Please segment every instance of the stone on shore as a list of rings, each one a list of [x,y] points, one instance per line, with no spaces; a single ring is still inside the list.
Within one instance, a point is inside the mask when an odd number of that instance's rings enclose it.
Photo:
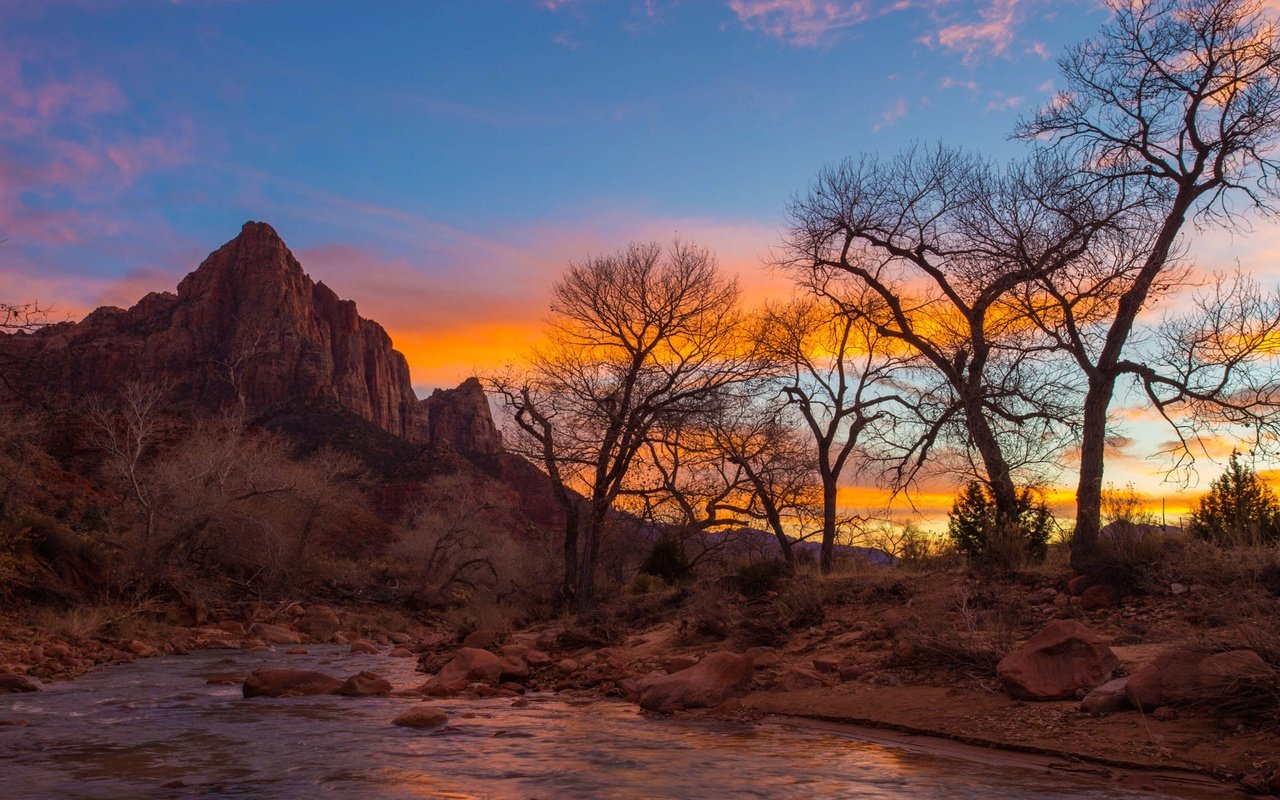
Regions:
[[[41,689],[39,683],[29,677],[12,673],[0,673],[0,693],[34,692]]]
[[[1107,682],[1089,692],[1082,701],[1080,711],[1094,716],[1124,711],[1132,708],[1126,693],[1126,688],[1129,678],[1121,677]]]
[[[1185,649],[1175,649],[1162,653],[1130,678],[1126,691],[1129,701],[1137,708],[1148,711],[1168,706],[1193,704],[1227,692],[1247,691],[1249,686],[1259,686],[1276,681],[1276,672],[1253,650],[1238,650],[1213,654]]]
[[[997,674],[1005,690],[1016,699],[1035,701],[1074,699],[1081,693],[1105,683],[1120,664],[1119,660],[1097,635],[1083,625],[1072,620],[1060,620],[1052,623],[1000,661],[997,667]]]
[[[393,687],[389,681],[373,672],[362,671],[346,679],[336,693],[340,695],[352,697],[367,697],[371,696],[382,697],[390,695]]]
[[[309,670],[285,669],[259,669],[250,674],[243,685],[243,697],[248,698],[259,696],[272,697],[293,697],[336,694],[343,685],[343,681],[323,673]]]
[[[249,635],[269,644],[286,644],[295,645],[303,643],[301,635],[284,626],[262,623],[256,623],[249,630]]]
[[[726,652],[718,652],[707,655],[695,665],[671,674],[654,676],[644,681],[639,693],[639,705],[646,710],[668,713],[689,708],[714,707],[733,697],[742,696],[750,688],[754,667],[753,659],[749,656]]]
[[[429,706],[422,706],[411,709],[400,714],[393,721],[393,725],[418,729],[428,729],[435,728],[445,725],[448,721],[448,717],[442,710]]]

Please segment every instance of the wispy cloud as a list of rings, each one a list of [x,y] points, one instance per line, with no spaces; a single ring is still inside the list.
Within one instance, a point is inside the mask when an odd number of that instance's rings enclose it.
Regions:
[[[980,87],[976,81],[969,79],[960,79],[950,76],[946,76],[941,80],[940,85],[942,89],[964,89],[973,92],[979,91]]]
[[[60,74],[12,51],[0,55],[0,230],[19,242],[61,245],[81,244],[96,235],[117,235],[125,224],[103,210],[147,173],[176,166],[189,160],[193,149],[191,125],[178,119],[148,133],[125,132],[128,126],[116,125],[129,109],[123,91],[114,82],[86,70],[66,70]]]
[[[877,133],[883,129],[894,125],[907,116],[908,112],[908,105],[905,99],[899,98],[888,106],[882,113],[878,121],[872,128],[872,133]]]
[[[1020,0],[993,0],[978,11],[979,20],[952,23],[945,25],[926,41],[961,54],[965,63],[973,63],[983,55],[1004,55],[1014,40],[1016,31],[1023,19],[1024,13]]]
[[[743,26],[799,46],[816,46],[829,43],[840,31],[861,24],[872,18],[906,6],[908,2],[896,2],[884,4],[874,4],[860,0],[852,2],[837,2],[833,0],[730,0],[728,5]]]

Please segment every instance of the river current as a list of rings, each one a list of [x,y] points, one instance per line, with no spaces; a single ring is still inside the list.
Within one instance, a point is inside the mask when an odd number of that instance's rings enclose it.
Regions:
[[[389,721],[419,701],[407,698],[242,698],[239,686],[205,685],[209,674],[285,666],[319,670],[342,677],[367,669],[382,674],[400,688],[421,682],[410,659],[348,655],[334,647],[317,647],[305,655],[205,651],[182,657],[153,658],[109,668],[26,695],[0,695],[0,719],[26,721],[27,725],[0,726],[0,798],[28,798],[698,798],[1132,798],[1150,796],[1118,789],[1114,784],[1017,767],[983,765],[861,741],[841,735],[768,723],[756,724],[648,716],[622,701],[577,702],[531,694],[529,706],[516,708],[509,699],[451,699],[431,702],[451,716],[449,725],[431,732],[395,727]]]

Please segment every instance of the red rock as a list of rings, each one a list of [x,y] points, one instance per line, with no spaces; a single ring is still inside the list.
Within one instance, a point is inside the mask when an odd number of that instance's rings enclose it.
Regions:
[[[416,655],[407,648],[401,647],[397,647],[389,652],[387,656],[399,658],[412,658]]]
[[[215,673],[207,676],[207,685],[237,685],[245,683],[248,677],[247,673]]]
[[[243,697],[248,698],[259,696],[274,697],[289,697],[336,694],[343,685],[343,681],[316,671],[287,669],[259,669],[248,675],[243,687]]]
[[[1111,608],[1115,606],[1119,596],[1119,592],[1109,584],[1095,584],[1084,590],[1080,596],[1080,606],[1085,611],[1101,610]]]
[[[390,695],[392,688],[391,683],[377,674],[367,671],[363,671],[346,679],[337,691],[339,695],[357,697],[376,696],[381,697]]]
[[[12,673],[0,673],[0,693],[36,692],[41,688],[39,683],[28,677]]]
[[[462,642],[463,647],[484,649],[495,647],[498,642],[498,634],[490,630],[476,630],[467,635]]]
[[[293,647],[286,650],[286,654],[293,655],[305,655],[309,652],[306,648],[298,646],[300,647]]]
[[[1133,708],[1128,699],[1126,689],[1129,680],[1128,676],[1111,680],[1091,690],[1082,700],[1080,710],[1084,713],[1095,715],[1111,714]]]
[[[667,660],[664,666],[665,671],[670,674],[692,667],[698,663],[698,659],[694,657],[685,655],[671,657]]]
[[[264,642],[272,644],[301,644],[302,640],[301,635],[284,626],[262,623],[256,623],[249,630],[249,634]]]
[[[1246,691],[1250,685],[1266,685],[1275,680],[1275,670],[1265,663],[1255,651],[1241,650],[1212,654],[1188,650],[1171,650],[1159,655],[1130,678],[1126,692],[1129,700],[1134,706],[1146,711],[1173,705],[1193,704],[1207,695],[1219,694],[1225,690]]]
[[[228,633],[239,636],[243,636],[246,632],[243,624],[237,621],[231,620],[219,621],[215,627],[219,630]]]
[[[404,712],[396,717],[393,721],[393,725],[418,729],[426,729],[435,728],[445,725],[448,721],[448,717],[442,710],[429,706],[420,706]]]
[[[323,605],[312,605],[293,623],[296,629],[307,636],[320,642],[330,642],[339,629],[340,624],[338,616],[330,607]]]
[[[354,654],[376,654],[379,652],[377,646],[371,642],[361,639],[354,642],[350,645],[349,653]]]
[[[158,655],[159,651],[155,647],[137,640],[131,640],[124,648],[127,652],[140,657],[152,657]]]
[[[835,656],[817,656],[812,659],[813,668],[819,672],[829,674],[835,674],[839,672],[843,662],[842,658]]]
[[[753,659],[749,656],[725,652],[716,652],[708,655],[695,665],[675,673],[656,676],[646,680],[640,692],[639,705],[647,710],[667,713],[687,708],[713,707],[730,698],[745,694],[750,686],[754,668]]]
[[[503,658],[481,649],[464,647],[458,650],[453,659],[446,664],[437,674],[423,685],[423,691],[429,692],[464,681],[470,683],[497,684],[503,676],[523,678],[528,675],[528,667],[522,660],[511,658]]]
[[[1026,700],[1051,700],[1076,698],[1079,693],[1107,682],[1120,661],[1097,635],[1081,624],[1071,620],[1060,620],[1049,624],[1046,628],[1001,660],[997,667],[997,675],[1006,691],[1015,698]]]
[[[1134,707],[1147,712],[1174,702],[1186,702],[1193,696],[1200,662],[1207,657],[1207,653],[1182,649],[1176,649],[1161,653],[1130,677],[1126,689],[1127,697]]]

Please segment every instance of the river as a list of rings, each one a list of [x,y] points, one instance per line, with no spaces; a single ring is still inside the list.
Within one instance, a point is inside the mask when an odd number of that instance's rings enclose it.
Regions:
[[[26,798],[698,798],[1133,798],[1153,795],[1121,791],[1114,784],[1016,767],[983,765],[862,741],[834,733],[783,726],[650,716],[621,701],[576,702],[533,694],[529,705],[516,709],[509,699],[450,699],[432,703],[450,715],[450,724],[433,732],[393,727],[389,720],[419,701],[407,698],[344,698],[242,699],[239,686],[205,685],[208,674],[280,666],[315,669],[343,677],[364,669],[379,672],[399,687],[420,683],[411,659],[348,655],[333,647],[315,647],[306,655],[204,651],[187,656],[149,659],[104,669],[32,694],[0,695],[0,718],[29,724],[0,726],[0,798]]]

